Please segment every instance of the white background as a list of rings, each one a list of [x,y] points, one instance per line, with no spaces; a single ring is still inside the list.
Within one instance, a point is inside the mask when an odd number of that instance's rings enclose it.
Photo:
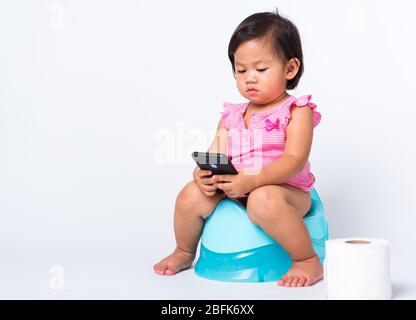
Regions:
[[[315,131],[311,161],[317,189],[324,204],[332,238],[356,236],[382,238],[391,241],[394,299],[416,298],[414,245],[416,240],[415,168],[415,67],[416,45],[414,39],[416,4],[413,0],[383,1],[184,1],[106,1],[98,0],[24,1],[0,1],[0,298],[188,299],[211,298],[323,299],[323,282],[309,288],[293,289],[279,288],[274,284],[231,284],[214,282],[199,278],[190,270],[170,278],[153,275],[152,265],[174,248],[173,209],[177,193],[190,178],[194,167],[190,154],[194,150],[206,151],[218,122],[223,101],[244,102],[236,88],[227,55],[228,39],[242,19],[255,12],[278,10],[294,21],[301,33],[305,59],[305,72],[294,95],[312,94],[323,119]]]

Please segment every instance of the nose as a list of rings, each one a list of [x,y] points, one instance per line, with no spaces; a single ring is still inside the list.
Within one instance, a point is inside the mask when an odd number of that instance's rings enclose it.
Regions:
[[[250,84],[257,83],[257,79],[255,75],[255,72],[251,71],[249,72],[247,72],[246,83],[246,84]]]

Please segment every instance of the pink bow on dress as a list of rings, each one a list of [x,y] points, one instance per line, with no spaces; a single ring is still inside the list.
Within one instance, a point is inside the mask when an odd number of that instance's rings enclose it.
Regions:
[[[266,119],[265,121],[266,125],[265,128],[268,132],[269,131],[275,128],[278,129],[279,127],[279,119],[275,119],[277,120],[274,122],[269,119]]]

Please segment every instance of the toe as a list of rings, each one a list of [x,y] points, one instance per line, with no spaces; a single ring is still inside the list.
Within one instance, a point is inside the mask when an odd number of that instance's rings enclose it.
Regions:
[[[288,279],[285,284],[286,287],[290,287],[291,286],[291,282],[292,282],[294,277],[292,276],[288,276]]]
[[[292,284],[291,282],[291,287],[296,287],[298,283],[300,278],[297,276],[296,275],[293,279]]]
[[[284,286],[286,281],[287,281],[288,277],[289,276],[286,275],[282,276],[278,282],[279,287],[280,286]]]
[[[309,277],[307,278],[306,279],[306,280],[304,284],[304,286],[311,286],[312,284],[312,282]]]
[[[301,276],[299,281],[297,285],[299,287],[301,287],[305,285],[306,279],[304,276]]]
[[[174,269],[168,268],[165,272],[166,275],[173,275],[177,273],[178,272]]]
[[[154,272],[160,275],[163,275],[166,268],[166,267],[160,264],[156,264],[153,268]]]

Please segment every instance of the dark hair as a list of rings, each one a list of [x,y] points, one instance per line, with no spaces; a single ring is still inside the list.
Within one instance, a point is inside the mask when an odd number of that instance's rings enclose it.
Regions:
[[[299,59],[300,63],[299,70],[295,77],[287,82],[287,89],[294,89],[297,85],[303,73],[303,58],[302,47],[299,33],[297,28],[290,20],[279,15],[277,8],[275,12],[264,12],[252,14],[240,23],[234,32],[230,40],[228,48],[228,55],[231,62],[234,76],[236,72],[235,67],[234,55],[239,46],[244,42],[264,37],[270,34],[275,54],[280,57],[286,62],[293,58]]]

